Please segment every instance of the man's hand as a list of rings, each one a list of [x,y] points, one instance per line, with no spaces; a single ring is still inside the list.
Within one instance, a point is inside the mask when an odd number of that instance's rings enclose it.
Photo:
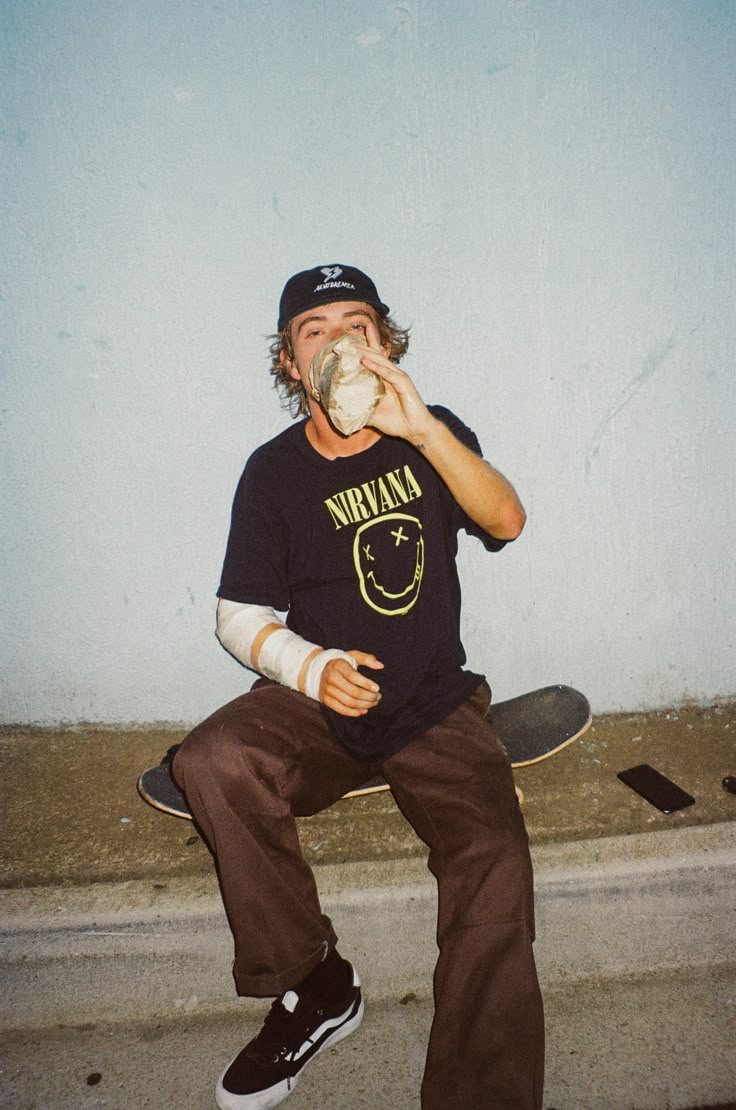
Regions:
[[[359,717],[364,715],[381,700],[380,687],[373,681],[352,668],[344,658],[329,661],[325,667],[320,680],[319,697],[320,702],[342,715],[350,717]],[[383,669],[383,664],[372,654],[350,649],[347,654],[351,655],[358,665],[377,670]]]
[[[433,416],[423,401],[410,377],[389,360],[386,352],[380,345],[377,329],[372,324],[365,330],[369,349],[362,357],[361,362],[383,380],[386,391],[369,423],[380,432],[405,439],[420,451],[444,481],[455,499],[468,516],[490,535],[502,541],[517,538],[524,526],[526,516],[523,506],[513,486],[502,474],[460,442],[440,420]]]
[[[360,361],[383,381],[386,392],[377,407],[370,422],[371,426],[385,434],[405,439],[415,445],[421,441],[436,420],[429,411],[410,377],[388,358],[385,350],[381,348],[377,330],[374,325],[369,325],[366,331],[368,349]]]

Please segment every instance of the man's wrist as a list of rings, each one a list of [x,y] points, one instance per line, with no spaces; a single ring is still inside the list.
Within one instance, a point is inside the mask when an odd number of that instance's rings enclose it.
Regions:
[[[444,433],[451,435],[448,428],[438,419],[428,412],[428,420],[422,424],[421,428],[409,434],[408,441],[418,450],[424,454],[427,454],[440,445]]]
[[[353,669],[357,669],[357,663],[351,655],[339,649],[325,649],[311,659],[307,668],[303,692],[309,697],[315,700],[320,701],[320,687],[322,675],[329,662],[336,659],[345,659]]]

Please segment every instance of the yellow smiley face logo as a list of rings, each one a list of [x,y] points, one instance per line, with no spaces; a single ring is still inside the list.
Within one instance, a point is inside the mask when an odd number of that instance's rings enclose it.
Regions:
[[[362,596],[368,605],[377,612],[389,616],[403,615],[411,609],[418,599],[424,568],[424,545],[421,522],[415,517],[400,513],[393,513],[365,523],[357,530],[354,541],[353,555]]]

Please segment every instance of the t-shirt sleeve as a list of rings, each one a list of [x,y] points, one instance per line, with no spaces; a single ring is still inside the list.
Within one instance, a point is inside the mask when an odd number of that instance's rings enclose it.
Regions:
[[[433,414],[442,421],[462,444],[479,456],[483,457],[479,441],[476,435],[467,425],[448,409],[443,406],[431,405],[430,409]],[[466,514],[451,497],[457,516],[457,530],[462,529],[479,539],[488,551],[500,551],[509,541],[497,538],[490,535]]]
[[[289,593],[287,579],[288,555],[288,535],[268,493],[270,484],[268,473],[251,458],[237,486],[232,509],[230,529],[217,597],[245,604],[266,605],[280,611],[287,611],[289,604]]]

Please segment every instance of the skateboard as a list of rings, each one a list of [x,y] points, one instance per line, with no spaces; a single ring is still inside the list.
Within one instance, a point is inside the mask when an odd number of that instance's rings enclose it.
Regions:
[[[513,767],[518,768],[535,764],[555,755],[585,733],[593,719],[588,699],[579,691],[567,685],[551,685],[492,705],[491,714],[497,733],[509,756]],[[138,777],[137,788],[142,798],[153,807],[171,815],[192,819],[185,797],[172,778],[170,766],[179,745],[172,745],[159,764],[146,770]],[[381,778],[374,778],[344,795],[345,799],[389,790],[388,784]]]

